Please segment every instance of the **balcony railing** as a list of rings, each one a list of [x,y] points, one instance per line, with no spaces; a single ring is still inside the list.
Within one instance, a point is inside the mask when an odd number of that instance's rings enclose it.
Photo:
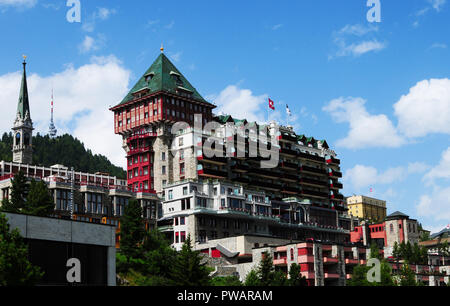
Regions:
[[[296,154],[298,155],[297,156],[301,158],[312,160],[320,162],[324,162],[326,160],[322,157],[311,154],[300,152]]]
[[[308,166],[302,166],[301,169],[301,171],[314,173],[317,174],[326,174],[326,171],[324,169],[320,169]]]
[[[339,171],[331,170],[333,171],[329,172],[329,176],[334,177],[342,178],[340,177],[342,177],[342,173]]]
[[[227,172],[208,168],[202,168],[204,169],[198,170],[198,175],[203,176],[207,176],[214,177],[223,178],[227,177]]]
[[[312,196],[317,197],[324,198],[328,197],[328,194],[323,192],[316,191],[307,189],[302,189],[301,192],[302,195],[308,196]]]
[[[323,187],[328,185],[326,184],[328,183],[321,181],[308,178],[301,178],[300,180],[300,184],[304,185],[308,185],[323,186]]]

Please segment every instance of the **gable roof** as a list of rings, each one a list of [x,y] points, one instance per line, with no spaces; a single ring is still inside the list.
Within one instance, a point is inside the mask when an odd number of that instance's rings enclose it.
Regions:
[[[146,90],[147,92],[152,93],[163,91],[168,93],[177,94],[177,91],[182,91],[190,93],[193,99],[209,104],[197,91],[175,66],[165,55],[164,53],[161,53],[146,72],[143,75],[124,98],[117,106],[124,104],[133,100],[133,94],[142,90]]]

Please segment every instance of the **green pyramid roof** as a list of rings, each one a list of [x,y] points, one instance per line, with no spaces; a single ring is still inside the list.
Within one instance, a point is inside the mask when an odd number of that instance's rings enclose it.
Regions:
[[[191,93],[193,98],[202,102],[208,103],[179,71],[170,60],[166,57],[164,53],[161,53],[158,57],[125,97],[117,106],[121,105],[133,100],[133,93],[145,89],[149,90],[149,93],[153,93],[163,91],[174,94],[176,94],[177,88]]]
[[[27,111],[30,116],[31,116],[29,106],[29,102],[27,84],[26,75],[26,71],[25,66],[26,68],[26,63],[24,60],[23,65],[23,73],[20,92],[19,97],[18,104],[17,113],[20,113],[21,118],[25,118],[25,115]]]

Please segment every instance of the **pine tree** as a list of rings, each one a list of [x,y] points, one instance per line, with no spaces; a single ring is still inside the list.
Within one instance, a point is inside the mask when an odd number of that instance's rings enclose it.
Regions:
[[[2,202],[2,211],[6,212],[15,213],[21,213],[25,207],[28,194],[29,190],[29,185],[27,182],[27,178],[25,177],[23,172],[19,171],[12,180],[11,193],[11,197],[9,201]]]
[[[244,284],[246,286],[261,286],[261,283],[259,279],[258,274],[256,270],[252,269],[247,275]]]
[[[30,186],[29,192],[27,198],[26,205],[22,211],[23,213],[38,216],[50,216],[54,211],[54,203],[47,186],[45,182],[32,180]]]
[[[10,227],[4,214],[0,214],[0,286],[17,286],[28,285],[26,286],[35,285],[42,277],[44,272],[40,272],[40,268],[32,265],[27,259],[28,249],[17,229],[10,231]]]
[[[190,236],[189,234],[182,247],[182,250],[178,253],[172,269],[171,278],[175,286],[205,286],[210,284],[209,270],[206,266],[205,263],[201,263],[201,258],[199,252],[192,249]]]
[[[299,265],[295,263],[294,263],[290,265],[289,278],[288,282],[289,286],[306,286],[307,284],[306,278],[303,276],[302,276],[300,272],[301,270]]]
[[[415,277],[415,273],[412,271],[407,263],[405,263],[402,268],[400,274],[400,286],[417,286],[418,284],[416,281]]]
[[[142,214],[142,209],[139,203],[136,199],[131,199],[128,204],[124,209],[124,213],[120,220],[120,253],[124,255],[129,258],[138,258],[140,253],[139,251],[139,247],[142,243],[145,235],[145,231],[143,219]]]
[[[272,284],[274,271],[273,260],[272,256],[267,252],[263,252],[262,254],[262,258],[259,266],[257,270],[257,273],[262,286],[269,286]]]

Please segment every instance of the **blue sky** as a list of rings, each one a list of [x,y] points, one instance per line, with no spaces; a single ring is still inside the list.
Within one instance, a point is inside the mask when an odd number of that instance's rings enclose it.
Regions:
[[[162,42],[168,56],[204,97],[217,104],[219,110],[237,116],[263,121],[267,119],[267,96],[275,101],[276,111],[271,113],[271,118],[286,122],[284,108],[287,103],[293,114],[291,121],[299,133],[327,140],[342,160],[344,195],[363,194],[388,200],[388,212],[399,210],[417,219],[434,232],[450,223],[450,143],[450,74],[449,55],[450,2],[445,0],[381,0],[381,23],[367,21],[367,0],[267,1],[155,1],[81,0],[81,23],[69,23],[66,18],[67,10],[66,1],[34,0],[0,0],[0,100],[6,111],[0,114],[1,129],[8,131],[13,121],[20,82],[21,55],[27,53],[32,117],[38,132],[45,132],[48,126],[51,89],[54,89],[56,125],[60,133],[69,132],[78,137],[95,152],[105,154],[115,163],[124,166],[125,161],[119,136],[113,134],[112,115],[107,109],[121,100],[128,90],[158,55]]]

